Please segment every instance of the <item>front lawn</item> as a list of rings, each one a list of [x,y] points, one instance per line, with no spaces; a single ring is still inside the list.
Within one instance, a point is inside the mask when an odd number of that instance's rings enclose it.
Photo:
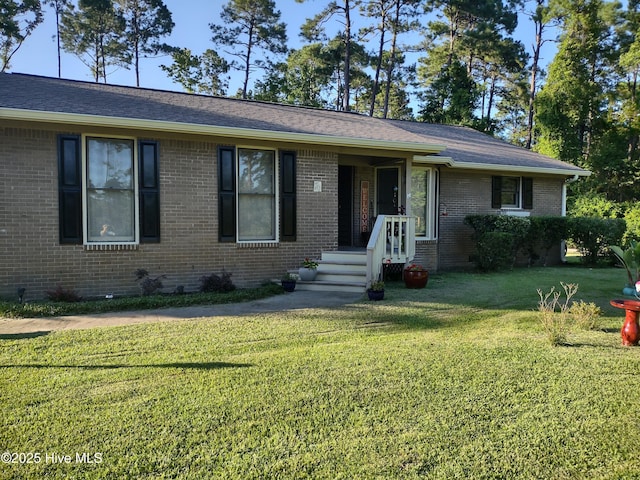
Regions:
[[[425,290],[408,290],[399,285],[388,285],[384,302],[362,302],[331,310],[316,309],[240,317],[202,319],[23,336],[0,335],[0,450],[3,454],[0,478],[238,478],[431,478],[616,479],[640,477],[639,347],[621,347],[619,330],[625,313],[608,305],[608,300],[619,296],[625,276],[621,270],[566,267],[530,269],[492,275],[452,274],[432,276]],[[538,289],[559,288],[561,281],[580,285],[576,298],[596,303],[605,311],[597,331],[577,331],[568,336],[569,345],[554,347],[548,343],[537,316]]]

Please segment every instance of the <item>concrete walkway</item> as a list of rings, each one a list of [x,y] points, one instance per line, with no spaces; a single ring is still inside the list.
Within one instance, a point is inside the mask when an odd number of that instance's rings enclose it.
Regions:
[[[357,293],[335,292],[297,291],[254,301],[219,305],[209,305],[137,311],[114,312],[88,315],[82,315],[40,318],[0,318],[0,336],[9,335],[43,333],[57,330],[82,329],[110,326],[116,326],[194,318],[225,316],[241,316],[259,313],[277,312],[311,308],[332,308],[358,302],[365,298],[364,294]]]

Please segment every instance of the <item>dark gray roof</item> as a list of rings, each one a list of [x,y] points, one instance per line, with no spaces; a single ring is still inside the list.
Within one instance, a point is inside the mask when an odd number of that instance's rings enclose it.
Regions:
[[[586,174],[589,173],[576,166],[531,151],[475,130],[469,127],[390,120],[389,122],[398,127],[419,135],[427,142],[433,142],[446,145],[446,150],[442,152],[440,156],[449,157],[461,168],[464,164],[481,165],[506,166],[524,168],[574,170],[578,174]]]
[[[324,137],[358,140],[364,143],[368,141],[400,143],[410,146],[413,153],[433,153],[446,147],[441,156],[452,158],[457,167],[467,163],[472,168],[482,165],[503,168],[513,166],[523,168],[560,170],[556,173],[587,173],[577,167],[528,151],[468,128],[412,122],[384,120],[351,113],[269,103],[112,85],[2,72],[0,76],[0,118],[8,116],[6,108],[57,114],[72,114],[105,118],[163,122],[179,125],[210,126],[266,132],[290,135],[292,139],[300,135],[317,137],[318,141]]]

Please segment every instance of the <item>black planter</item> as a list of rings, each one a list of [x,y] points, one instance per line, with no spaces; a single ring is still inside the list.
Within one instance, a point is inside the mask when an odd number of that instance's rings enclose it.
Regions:
[[[383,300],[384,296],[384,290],[372,290],[368,289],[367,292],[369,300],[376,301],[378,301]]]
[[[285,292],[293,292],[295,289],[296,285],[296,281],[294,280],[281,280],[281,284]]]

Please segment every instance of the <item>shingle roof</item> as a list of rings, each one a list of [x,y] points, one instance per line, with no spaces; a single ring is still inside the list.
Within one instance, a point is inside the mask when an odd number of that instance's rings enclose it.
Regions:
[[[450,157],[457,166],[462,167],[466,164],[473,168],[480,165],[517,167],[523,169],[529,168],[544,169],[559,169],[584,175],[589,173],[576,166],[531,151],[483,133],[468,127],[425,123],[390,120],[394,125],[420,135],[428,142],[436,142],[446,145],[446,150],[442,152],[443,156]]]
[[[378,148],[388,142],[390,150],[399,145],[416,154],[434,154],[446,148],[442,155],[452,158],[455,163],[501,166],[517,166],[534,169],[558,169],[561,174],[586,172],[574,166],[520,148],[468,128],[421,123],[384,120],[356,114],[269,103],[103,84],[3,72],[0,76],[0,118],[8,117],[10,109],[55,114],[69,114],[106,119],[161,122],[165,124],[225,128],[278,134],[280,138],[315,138],[319,141],[328,139],[355,145],[375,141]]]

